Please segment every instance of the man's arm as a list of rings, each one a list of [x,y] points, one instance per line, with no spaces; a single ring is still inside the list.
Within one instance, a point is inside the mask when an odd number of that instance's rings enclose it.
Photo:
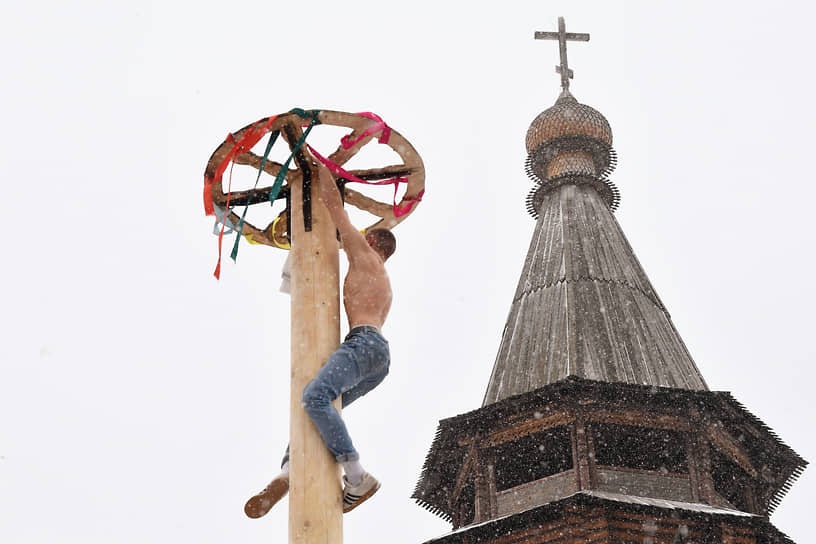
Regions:
[[[362,234],[353,226],[343,205],[342,199],[339,190],[331,173],[326,167],[321,165],[319,168],[319,181],[321,197],[327,207],[332,220],[339,232],[343,243],[343,247],[349,255],[363,249],[368,249],[368,244]]]

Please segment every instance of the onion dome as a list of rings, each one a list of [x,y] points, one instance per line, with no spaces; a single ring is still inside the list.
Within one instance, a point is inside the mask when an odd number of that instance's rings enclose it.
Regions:
[[[587,184],[596,188],[608,206],[613,210],[617,208],[619,200],[618,189],[606,178],[616,165],[616,156],[612,147],[612,130],[606,118],[594,108],[578,102],[569,91],[564,90],[554,105],[538,115],[529,127],[526,137],[526,147],[528,154],[526,169],[528,176],[537,184],[528,196],[527,203],[528,211],[537,218],[543,195],[556,187],[566,184]]]
[[[612,142],[612,133],[610,125],[604,116],[592,107],[579,103],[569,91],[564,91],[553,106],[538,115],[529,128],[526,137],[526,147],[529,154],[542,144],[560,137],[581,135],[600,140],[611,146]]]

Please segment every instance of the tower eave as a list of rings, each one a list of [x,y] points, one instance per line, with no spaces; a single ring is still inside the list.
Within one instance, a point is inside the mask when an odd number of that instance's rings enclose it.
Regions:
[[[701,418],[723,427],[735,437],[748,433],[753,440],[747,441],[746,447],[751,457],[765,459],[767,466],[767,477],[772,490],[766,501],[765,509],[770,513],[777,506],[792,483],[802,472],[808,463],[792,450],[766,425],[732,397],[728,392],[702,391],[590,380],[572,376],[566,379],[523,394],[516,395],[457,416],[441,420],[412,497],[423,507],[449,521],[453,518],[452,498],[470,449],[475,442],[496,433],[507,433],[507,429],[533,413],[539,419],[553,406],[573,412],[587,406],[618,405],[622,402],[642,406],[644,412],[680,409],[697,411]]]
[[[564,534],[588,541],[593,541],[619,533],[625,534],[630,539],[641,532],[639,539],[653,538],[656,532],[675,534],[685,531],[696,533],[698,537],[719,533],[725,533],[723,541],[734,532],[755,537],[753,541],[771,544],[795,544],[789,537],[780,531],[766,519],[739,511],[662,501],[646,501],[633,497],[601,495],[588,492],[579,492],[566,498],[511,515],[464,527],[442,536],[425,542],[424,544],[464,544],[474,542],[492,543],[505,541],[511,535],[525,534],[530,537],[537,537],[540,542],[563,539]],[[632,523],[630,518],[648,518],[660,521]]]

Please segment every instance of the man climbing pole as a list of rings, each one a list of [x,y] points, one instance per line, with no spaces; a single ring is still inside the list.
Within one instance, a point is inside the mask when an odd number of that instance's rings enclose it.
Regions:
[[[378,386],[388,373],[390,362],[388,343],[380,332],[391,305],[392,291],[384,263],[394,252],[396,244],[393,234],[387,229],[374,229],[362,234],[353,226],[344,208],[340,192],[330,171],[325,166],[319,166],[319,181],[321,196],[338,231],[349,265],[343,288],[343,299],[350,330],[343,343],[329,358],[315,377],[303,390],[302,403],[327,447],[343,469],[343,513],[348,512],[372,496],[380,488],[380,483],[363,469],[344,422],[332,402],[340,396],[343,408]],[[265,489],[248,500],[244,512],[253,519],[263,516],[289,491],[288,448],[280,472]]]

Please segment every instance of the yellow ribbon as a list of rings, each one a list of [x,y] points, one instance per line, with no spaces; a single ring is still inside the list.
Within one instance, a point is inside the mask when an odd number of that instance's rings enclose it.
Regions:
[[[277,224],[281,217],[282,216],[278,215],[273,222],[271,230],[272,234],[271,238],[274,245],[282,249],[289,250],[291,249],[291,243],[286,243],[282,244],[277,241],[275,237],[275,229]]]

